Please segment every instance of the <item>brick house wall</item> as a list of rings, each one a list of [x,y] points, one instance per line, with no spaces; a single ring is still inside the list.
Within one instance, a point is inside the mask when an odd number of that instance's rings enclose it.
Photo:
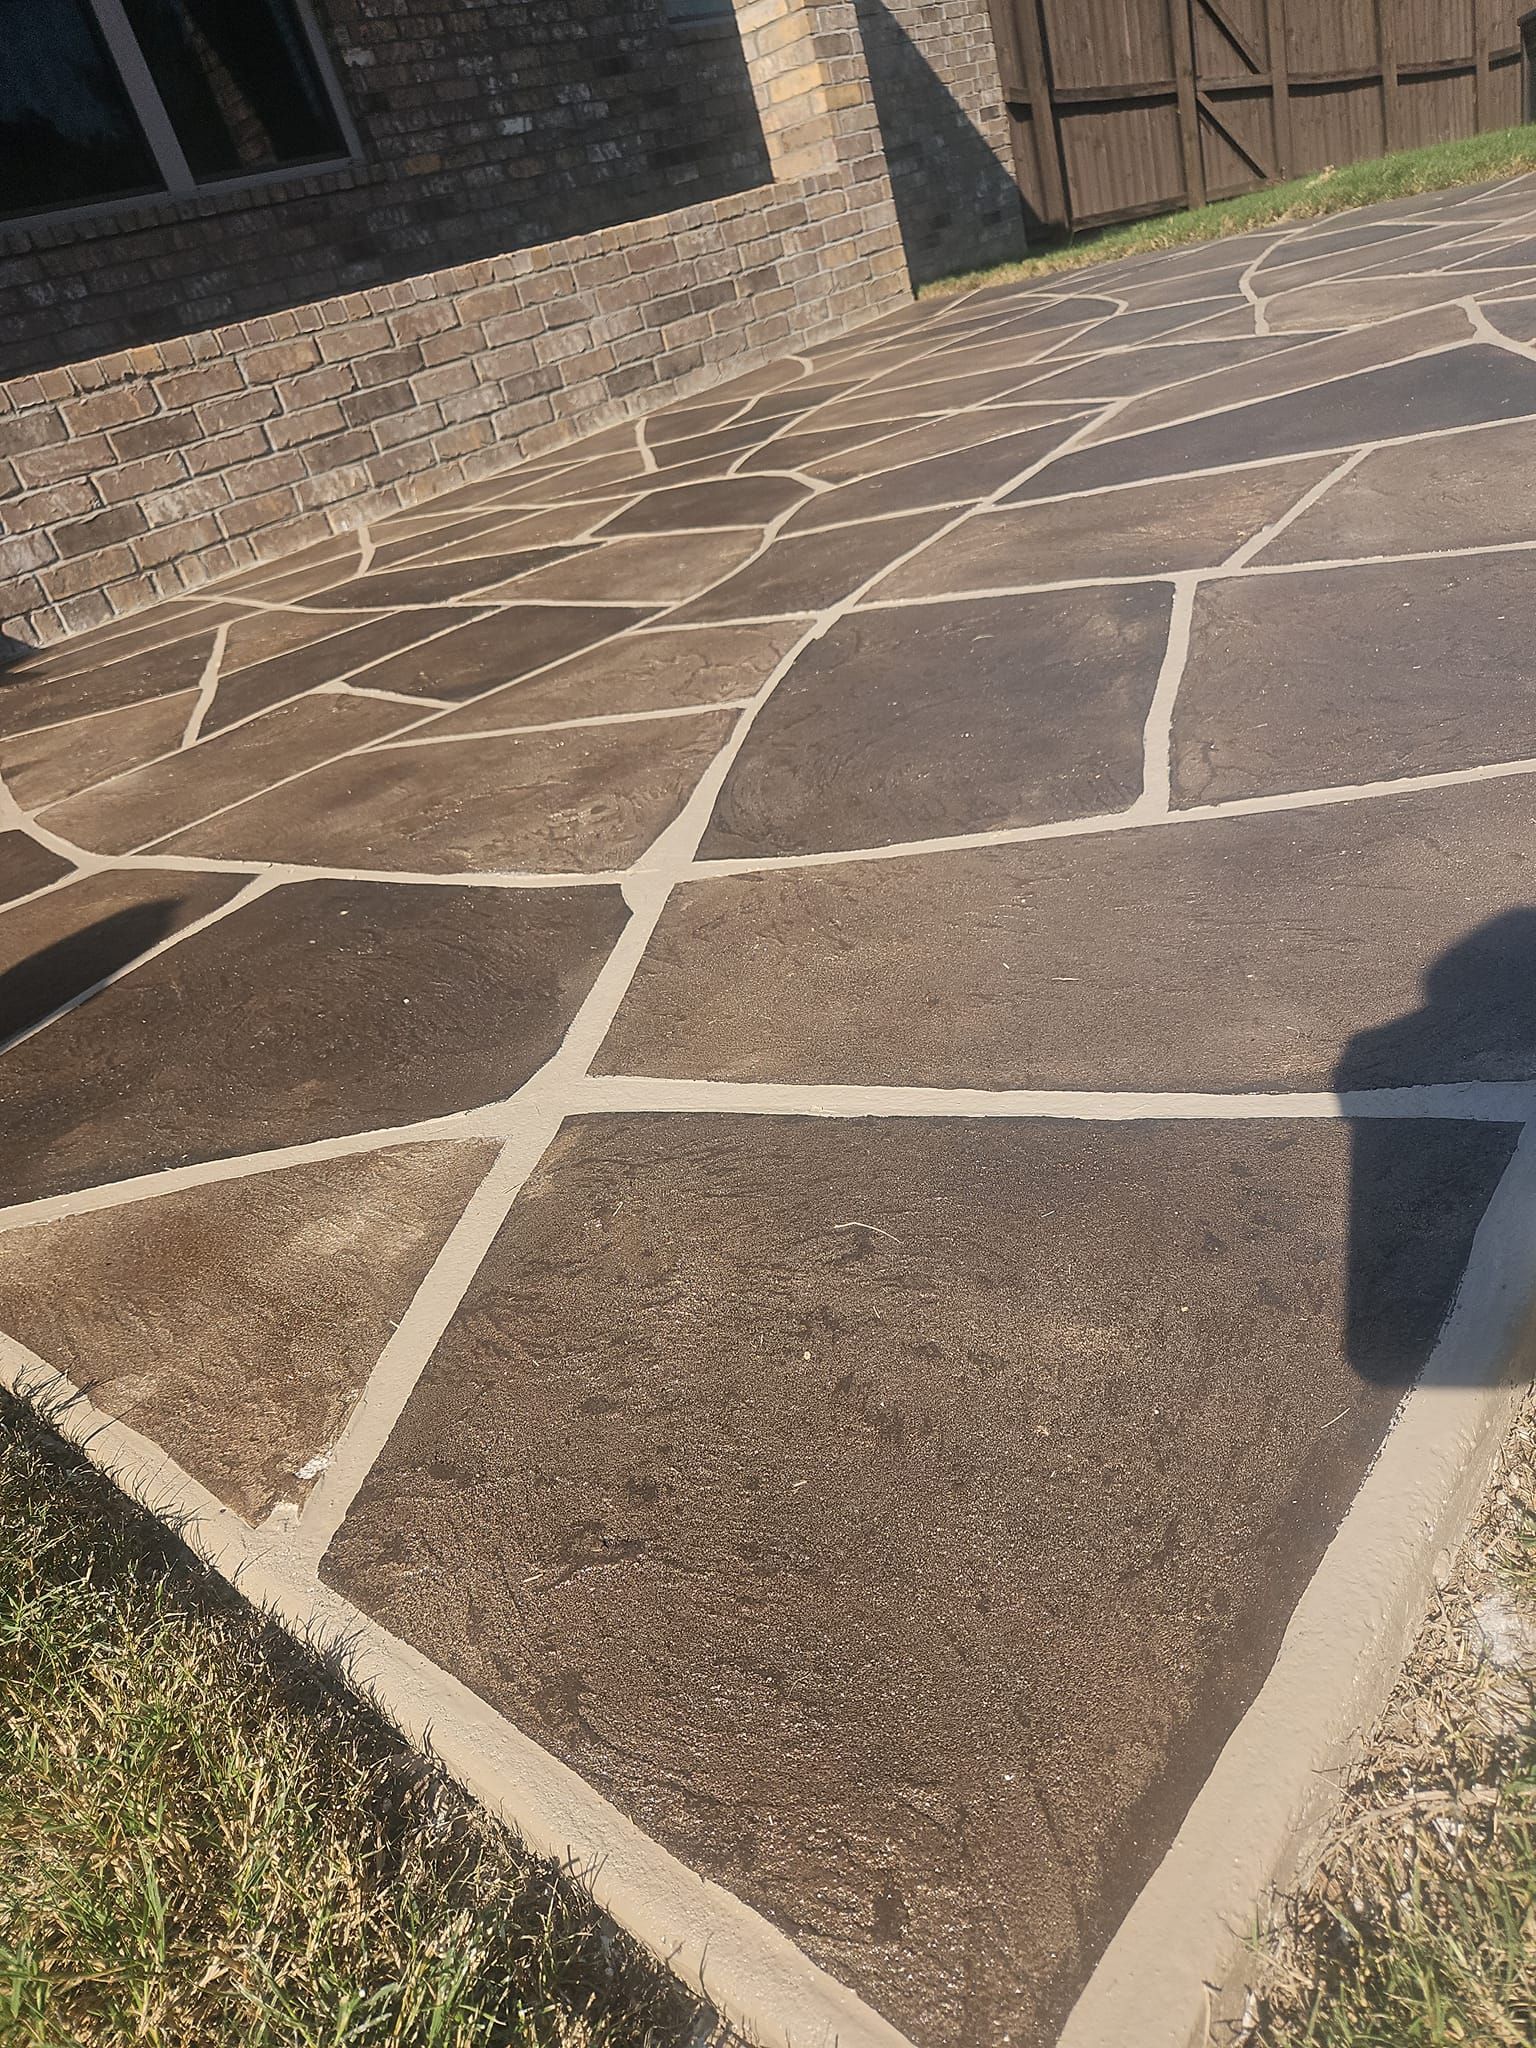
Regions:
[[[1022,256],[1025,246],[1025,221],[1013,171],[1010,139],[986,0],[857,0],[857,14],[912,282],[919,286],[952,273]]]
[[[49,227],[0,233],[0,378],[58,363],[62,332],[72,361],[562,239],[767,183],[771,170],[741,41],[731,22],[670,26],[658,0],[314,0],[315,16],[361,148],[354,163],[252,189],[209,192],[180,202],[162,196]]]
[[[38,646],[410,505],[794,347],[826,338],[904,301],[910,286],[863,30],[852,0],[736,0],[735,22],[670,30],[652,1],[570,0],[533,9],[501,0],[455,0],[428,16],[423,0],[326,0],[326,20],[364,150],[358,162],[242,191],[149,202],[10,238],[23,305],[8,336],[16,370],[0,386],[0,621],[13,644]],[[507,27],[537,13],[549,33],[523,46]]]

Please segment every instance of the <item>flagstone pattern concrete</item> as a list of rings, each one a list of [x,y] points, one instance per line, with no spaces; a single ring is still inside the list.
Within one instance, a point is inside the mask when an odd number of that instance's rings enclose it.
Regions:
[[[756,1909],[922,2048],[1043,2048],[1053,2037],[1274,1660],[1285,1626],[1438,1333],[1536,1087],[1536,665],[1528,596],[1536,538],[1536,180],[920,304],[805,356],[16,666],[0,677],[1,1330],[124,1420],[347,1603],[481,1695],[672,1851]]]

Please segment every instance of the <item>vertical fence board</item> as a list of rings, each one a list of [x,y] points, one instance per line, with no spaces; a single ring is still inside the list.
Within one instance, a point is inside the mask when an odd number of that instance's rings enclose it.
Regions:
[[[1283,180],[1294,175],[1295,162],[1291,118],[1289,72],[1286,41],[1285,0],[1266,0],[1266,30],[1272,97],[1273,127],[1277,176]]]
[[[1180,137],[1185,167],[1185,187],[1188,205],[1199,206],[1206,202],[1206,190],[1198,104],[1196,98],[1196,79],[1190,10],[1191,0],[1167,0],[1169,36],[1173,54]]]
[[[1273,178],[1301,175],[1399,148],[1457,139],[1520,119],[1526,85],[1516,18],[1533,0],[991,0],[1020,190],[1035,220],[1081,227],[1254,189]]]

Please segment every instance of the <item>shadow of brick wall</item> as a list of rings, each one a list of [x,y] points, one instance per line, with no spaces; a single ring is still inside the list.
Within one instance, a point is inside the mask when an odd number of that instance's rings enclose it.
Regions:
[[[997,63],[984,0],[857,0],[858,22],[881,129],[911,282],[916,287],[957,271],[1016,258],[1025,252],[1024,216],[1013,173]]]

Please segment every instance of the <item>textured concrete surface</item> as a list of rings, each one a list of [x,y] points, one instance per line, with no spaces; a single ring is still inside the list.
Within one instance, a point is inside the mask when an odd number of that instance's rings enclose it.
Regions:
[[[1523,566],[1536,543],[1536,180],[925,305],[641,424],[22,664],[0,675],[0,1329],[227,1507],[273,1571],[416,1660],[420,1725],[473,1691],[500,1755],[516,1727],[656,1844],[751,1908],[770,1976],[796,1945],[920,2048],[1045,2048],[1247,1715],[1447,1311],[1536,1095],[1536,677]]]

